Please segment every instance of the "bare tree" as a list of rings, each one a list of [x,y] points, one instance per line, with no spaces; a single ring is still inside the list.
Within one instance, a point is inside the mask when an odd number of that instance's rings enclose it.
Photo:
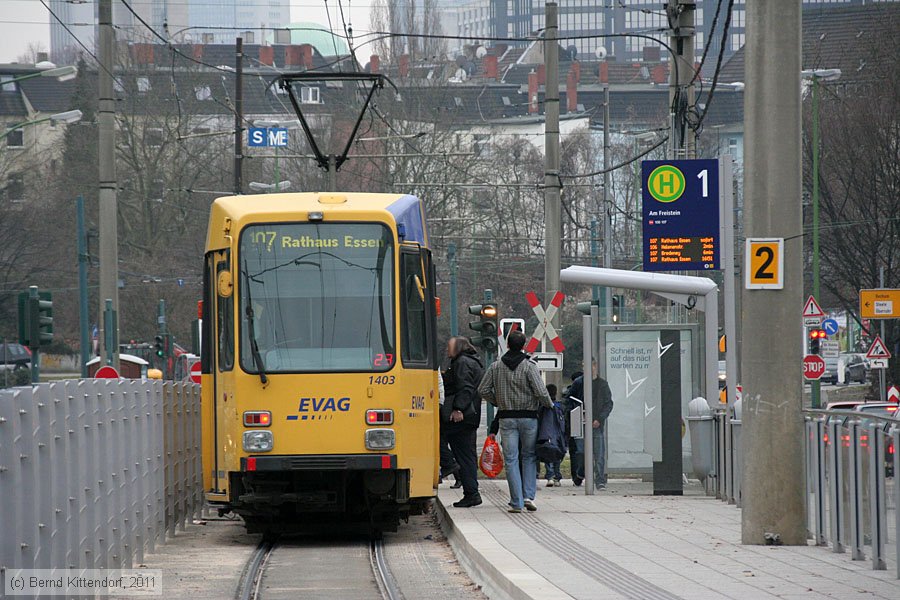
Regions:
[[[839,305],[852,314],[857,314],[859,289],[880,287],[879,272],[883,268],[886,287],[898,287],[900,280],[900,158],[900,85],[894,73],[900,42],[896,36],[879,36],[869,39],[869,58],[856,74],[846,74],[847,81],[832,85],[820,84],[820,144],[819,177],[821,285],[832,297],[823,299],[827,305]],[[807,194],[812,194],[812,133],[811,98],[806,98],[804,121],[804,187]],[[895,348],[900,338],[900,329],[892,319],[888,323],[888,348]],[[811,248],[812,217],[810,206],[804,234],[807,248]],[[895,381],[900,373],[895,363],[891,371]]]
[[[24,64],[36,64],[41,61],[47,59],[48,52],[46,47],[42,42],[39,41],[35,42],[29,42],[24,53],[17,56],[17,62]]]

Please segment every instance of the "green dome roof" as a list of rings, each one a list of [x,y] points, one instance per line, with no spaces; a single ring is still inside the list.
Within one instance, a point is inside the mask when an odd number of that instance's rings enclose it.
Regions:
[[[285,28],[291,30],[291,44],[297,45],[302,44],[311,44],[320,55],[328,57],[349,55],[349,49],[345,40],[329,31],[325,26],[312,22],[289,23]],[[269,42],[271,43],[273,35],[269,34]]]

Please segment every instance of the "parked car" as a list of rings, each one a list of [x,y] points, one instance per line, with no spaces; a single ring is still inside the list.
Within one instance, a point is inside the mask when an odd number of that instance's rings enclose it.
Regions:
[[[21,368],[30,368],[31,364],[31,351],[26,347],[17,343],[0,343],[0,364],[3,368],[13,370]]]
[[[845,360],[844,383],[848,384],[853,382],[864,383],[868,380],[868,367],[864,355],[856,354],[844,354],[840,358]]]
[[[825,364],[825,371],[820,380],[824,383],[828,383],[835,384],[839,383],[848,384],[856,382],[864,384],[867,380],[867,372],[865,359],[858,354],[842,354],[838,357],[828,357],[824,358]],[[841,372],[843,372],[843,378],[839,377]]]

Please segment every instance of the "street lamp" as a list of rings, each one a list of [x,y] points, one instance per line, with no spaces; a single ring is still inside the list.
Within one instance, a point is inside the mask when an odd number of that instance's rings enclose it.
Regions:
[[[68,81],[74,79],[77,75],[77,67],[73,66],[64,66],[40,70],[34,73],[29,74],[3,81],[3,84],[15,83],[37,77],[50,77],[55,78],[59,81]]]
[[[249,185],[250,189],[257,191],[263,191],[267,192],[278,191],[285,191],[291,188],[292,184],[290,181],[284,180],[286,181],[279,181],[273,184],[267,184],[259,182],[250,182]]]
[[[810,69],[801,71],[802,79],[812,79],[812,173],[813,187],[812,194],[813,216],[813,295],[818,301],[820,290],[819,229],[819,119],[818,111],[819,106],[819,87],[821,81],[835,81],[841,77],[841,69]],[[812,382],[811,405],[815,410],[820,407],[820,382],[817,380]]]
[[[80,121],[82,117],[82,111],[78,110],[72,110],[55,114],[42,118],[16,124],[8,128],[6,132],[1,135],[0,138],[4,138],[13,132],[24,127],[50,121],[55,123],[70,124]]]

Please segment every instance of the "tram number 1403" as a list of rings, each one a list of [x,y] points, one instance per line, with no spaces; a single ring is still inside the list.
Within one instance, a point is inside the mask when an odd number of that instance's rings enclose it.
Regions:
[[[395,382],[395,376],[391,375],[381,375],[377,376],[370,376],[370,384],[381,385],[393,385]]]

